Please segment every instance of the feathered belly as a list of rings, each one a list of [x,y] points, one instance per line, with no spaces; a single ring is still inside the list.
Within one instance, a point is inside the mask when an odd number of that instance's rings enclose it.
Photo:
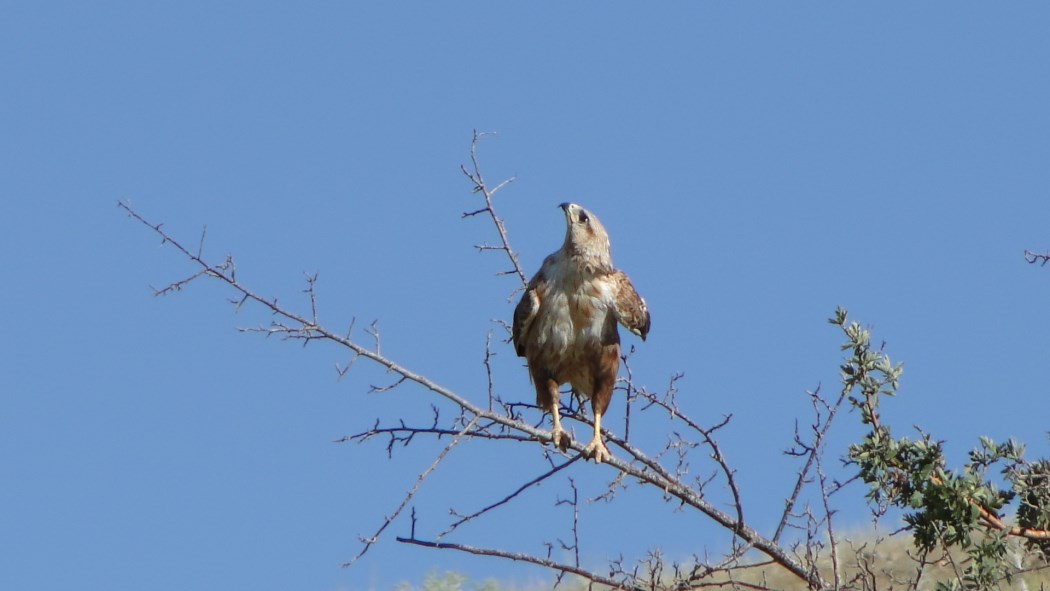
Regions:
[[[590,396],[595,379],[595,372],[599,371],[605,349],[618,343],[614,321],[606,305],[600,298],[562,292],[549,294],[537,317],[535,346],[542,363],[554,376],[559,383],[570,383],[579,393]]]

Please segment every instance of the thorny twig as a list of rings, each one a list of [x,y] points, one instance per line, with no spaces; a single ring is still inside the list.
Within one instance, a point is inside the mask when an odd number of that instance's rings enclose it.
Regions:
[[[485,207],[474,211],[463,213],[462,218],[471,217],[484,213],[489,215],[498,232],[501,242],[501,246],[492,246],[485,244],[475,246],[479,251],[496,250],[505,252],[513,267],[510,271],[501,272],[500,275],[516,274],[519,278],[523,287],[528,283],[528,279],[520,264],[517,254],[510,246],[506,229],[502,219],[498,217],[493,206],[493,196],[504,187],[516,179],[513,177],[506,179],[493,188],[488,187],[481,173],[477,155],[477,146],[479,139],[491,133],[481,132],[474,130],[470,151],[471,163],[471,169],[468,169],[465,165],[461,166],[461,171],[474,185],[473,192],[481,194],[485,202]]]
[[[839,589],[842,585],[837,537],[834,530],[832,517],[835,512],[830,505],[827,478],[822,466],[822,454],[818,452],[815,468],[818,477],[820,498],[823,506],[824,524],[827,534],[827,542],[830,548],[830,557],[832,569],[832,580],[835,588]]]
[[[456,436],[462,432],[462,428],[455,428],[439,427],[440,415],[438,408],[431,404],[433,415],[432,423],[427,426],[409,425],[403,420],[398,420],[399,425],[385,427],[381,426],[380,420],[376,419],[373,427],[365,431],[350,435],[343,436],[335,441],[339,443],[348,442],[364,443],[380,436],[388,436],[388,442],[386,448],[388,457],[392,457],[395,446],[399,444],[403,447],[409,445],[417,435],[432,435],[439,439],[444,436]],[[507,440],[516,441],[533,441],[533,438],[511,432],[490,421],[478,421],[476,428],[462,435],[471,439]],[[467,423],[465,418],[462,414],[453,421],[453,425],[459,425]]]
[[[630,432],[631,410],[634,400],[637,396],[636,390],[633,380],[633,372],[630,366],[630,359],[635,351],[635,346],[631,345],[628,353],[621,355],[621,360],[627,377],[617,380],[623,384],[623,389],[625,392],[626,405],[624,425],[624,440],[630,441]]]
[[[679,408],[676,401],[677,390],[677,382],[685,375],[677,372],[671,379],[665,394],[661,398],[643,389],[637,391],[636,397],[646,401],[643,410],[654,407],[664,410],[672,420],[680,421],[700,436],[711,451],[710,456],[718,465],[724,476],[732,497],[738,523],[744,523],[743,506],[740,493],[735,481],[734,472],[729,465],[717,441],[714,437],[715,432],[725,427],[730,421],[733,415],[727,415],[718,423],[709,428],[705,428],[683,413]]]
[[[849,394],[850,389],[843,388],[835,402],[829,405],[820,395],[819,385],[810,395],[812,404],[814,409],[815,419],[811,427],[812,439],[808,442],[804,442],[796,430],[795,441],[797,449],[788,451],[787,455],[802,455],[806,457],[806,461],[799,471],[793,490],[785,502],[785,507],[772,540],[779,540],[793,512],[801,492],[809,477],[810,471],[819,460],[823,451],[824,441],[836,415]],[[826,416],[821,412],[821,407],[827,410]]]
[[[1024,259],[1030,264],[1039,264],[1040,266],[1044,266],[1050,263],[1050,253],[1041,254],[1030,251],[1026,249],[1024,252]]]
[[[341,565],[345,568],[351,565],[367,553],[367,552],[378,540],[383,531],[392,523],[393,523],[416,494],[424,481],[436,468],[446,456],[460,441],[462,437],[472,429],[477,421],[477,416],[466,425],[438,455],[432,464],[419,475],[415,483],[405,496],[400,504],[391,515],[387,516],[377,531],[370,537],[361,539],[363,546],[362,550],[350,561]]]
[[[537,485],[579,460],[583,456],[576,456],[531,480],[525,483],[512,492],[501,499],[475,512],[468,515],[455,515],[460,518],[452,524],[445,530],[437,535],[435,539],[439,540],[454,531],[463,524],[475,519],[486,513],[507,503],[515,498],[530,487]]]
[[[492,331],[490,330],[486,333],[485,354],[483,361],[484,366],[486,370],[487,388],[488,410],[492,412],[493,406],[493,402],[498,399],[494,391],[494,383],[491,359],[496,354],[492,352],[491,347]]]
[[[600,575],[595,572],[568,564],[558,562],[549,558],[542,558],[529,554],[477,547],[455,543],[439,542],[402,537],[398,537],[397,541],[403,543],[438,549],[449,549],[476,555],[495,557],[515,561],[524,562],[540,566],[564,573],[574,574],[595,583],[608,586],[614,589],[623,589],[631,591],[645,591],[644,588],[631,584],[625,580],[618,580]]]
[[[575,566],[580,568],[580,557],[579,534],[579,505],[578,490],[573,479],[569,477],[568,482],[572,492],[572,499],[560,499],[554,504],[559,505],[568,505],[572,511],[572,544],[567,544],[559,540],[563,550],[573,552]]]

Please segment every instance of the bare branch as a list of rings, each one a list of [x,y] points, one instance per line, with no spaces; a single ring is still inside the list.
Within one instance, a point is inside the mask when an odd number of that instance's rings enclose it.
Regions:
[[[796,444],[805,451],[801,454],[806,456],[806,460],[799,472],[793,490],[785,502],[785,507],[772,540],[778,542],[790,517],[793,513],[800,494],[813,466],[818,462],[823,450],[824,440],[838,411],[850,393],[850,388],[843,388],[834,403],[829,406],[820,395],[820,385],[810,395],[811,401],[816,419],[810,428],[813,435],[811,442],[803,443],[800,437],[796,434]],[[823,416],[821,408],[826,409],[827,417]],[[788,451],[789,455],[801,455]]]
[[[493,402],[498,398],[494,391],[494,381],[493,377],[491,359],[496,354],[491,351],[491,345],[492,331],[490,330],[486,333],[485,354],[483,361],[484,366],[486,370],[488,407],[490,413],[493,409]]]
[[[621,360],[627,377],[621,380],[624,385],[626,404],[624,427],[624,440],[629,442],[630,436],[630,430],[631,408],[637,395],[633,380],[633,372],[630,366],[630,359],[635,351],[635,346],[632,344],[627,354],[621,355]]]
[[[416,482],[393,513],[387,517],[379,528],[371,537],[361,540],[364,545],[360,553],[348,562],[342,565],[345,569],[351,565],[367,553],[370,548],[377,542],[382,533],[401,513],[418,491],[423,482],[445,457],[459,442],[464,434],[470,431],[478,420],[476,416],[471,422],[466,425],[438,455],[432,464],[418,476]]]
[[[402,375],[394,382],[388,385],[384,386],[371,385],[369,388],[369,393],[383,393],[394,389],[406,381],[406,377]]]
[[[473,192],[481,194],[485,202],[485,207],[480,209],[462,214],[462,218],[473,217],[487,212],[495,226],[500,238],[501,246],[478,245],[477,249],[481,252],[488,250],[499,250],[505,252],[513,267],[512,271],[506,271],[499,274],[517,274],[523,286],[527,284],[528,279],[519,262],[517,254],[510,246],[506,229],[502,219],[498,217],[493,206],[493,197],[502,188],[514,181],[514,177],[505,180],[493,188],[489,188],[481,172],[477,156],[477,146],[480,139],[485,136],[491,134],[474,130],[470,151],[471,169],[461,165],[461,171],[474,185]]]
[[[736,523],[744,523],[743,506],[740,493],[735,481],[734,472],[730,467],[713,434],[728,424],[732,415],[725,415],[722,421],[709,428],[704,428],[680,411],[676,403],[675,398],[677,391],[676,383],[685,375],[680,373],[673,376],[666,392],[662,398],[644,390],[638,391],[637,397],[643,399],[646,403],[643,410],[653,407],[657,407],[664,410],[672,419],[683,423],[701,436],[704,442],[711,450],[711,457],[719,466],[725,478],[733,499],[733,504],[737,515]]]
[[[842,582],[840,568],[840,560],[838,550],[838,542],[833,525],[833,516],[835,512],[831,508],[829,500],[829,489],[826,475],[822,468],[822,453],[818,451],[815,455],[816,459],[815,464],[820,490],[820,496],[824,513],[824,523],[827,534],[827,542],[830,548],[830,557],[833,575],[832,580],[835,589],[842,588]]]
[[[495,557],[533,564],[558,571],[576,575],[593,583],[604,585],[617,589],[626,589],[630,591],[646,591],[641,587],[627,584],[627,581],[620,581],[606,577],[579,567],[523,553],[510,552],[501,550],[476,547],[455,543],[429,541],[413,538],[397,537],[397,541],[403,543],[438,549],[449,549],[476,555]]]
[[[1048,263],[1050,263],[1050,252],[1043,254],[1035,253],[1026,249],[1024,252],[1024,259],[1030,264],[1039,264],[1040,266],[1044,266]]]
[[[579,460],[583,456],[576,456],[518,487],[515,491],[504,497],[498,501],[487,506],[469,515],[462,516],[445,530],[436,536],[437,541],[456,530],[460,526],[486,513],[507,503],[515,498],[529,488],[542,482]]]
[[[567,544],[559,540],[564,551],[572,551],[574,556],[574,565],[580,568],[580,558],[579,535],[578,525],[579,523],[579,505],[578,490],[573,479],[569,476],[568,480],[572,493],[572,499],[560,499],[554,504],[559,505],[568,505],[572,511],[572,544]]]
[[[315,272],[313,275],[305,274],[308,287],[302,291],[307,294],[309,298],[311,313],[312,325],[314,326],[318,325],[317,307],[315,287],[318,276]]]

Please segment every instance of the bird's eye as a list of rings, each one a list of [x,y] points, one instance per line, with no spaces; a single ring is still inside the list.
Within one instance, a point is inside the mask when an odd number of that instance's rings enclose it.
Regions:
[[[578,218],[579,222],[583,223],[587,223],[589,222],[589,218],[588,214],[584,211],[581,211],[578,216]]]

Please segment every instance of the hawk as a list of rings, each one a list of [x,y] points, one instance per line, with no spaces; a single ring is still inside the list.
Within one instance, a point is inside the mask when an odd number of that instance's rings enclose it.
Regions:
[[[638,294],[626,274],[612,266],[609,237],[596,216],[577,204],[564,203],[559,206],[564,212],[567,227],[564,242],[560,249],[546,257],[537,273],[530,281],[514,312],[512,331],[512,342],[518,356],[525,357],[536,392],[536,404],[552,414],[551,441],[564,452],[572,440],[561,427],[559,411],[559,387],[567,382],[577,394],[590,399],[594,417],[593,439],[584,449],[583,456],[599,463],[612,458],[600,435],[601,419],[610,402],[620,363],[620,341],[617,322],[645,341],[650,327],[650,315],[644,299]]]

